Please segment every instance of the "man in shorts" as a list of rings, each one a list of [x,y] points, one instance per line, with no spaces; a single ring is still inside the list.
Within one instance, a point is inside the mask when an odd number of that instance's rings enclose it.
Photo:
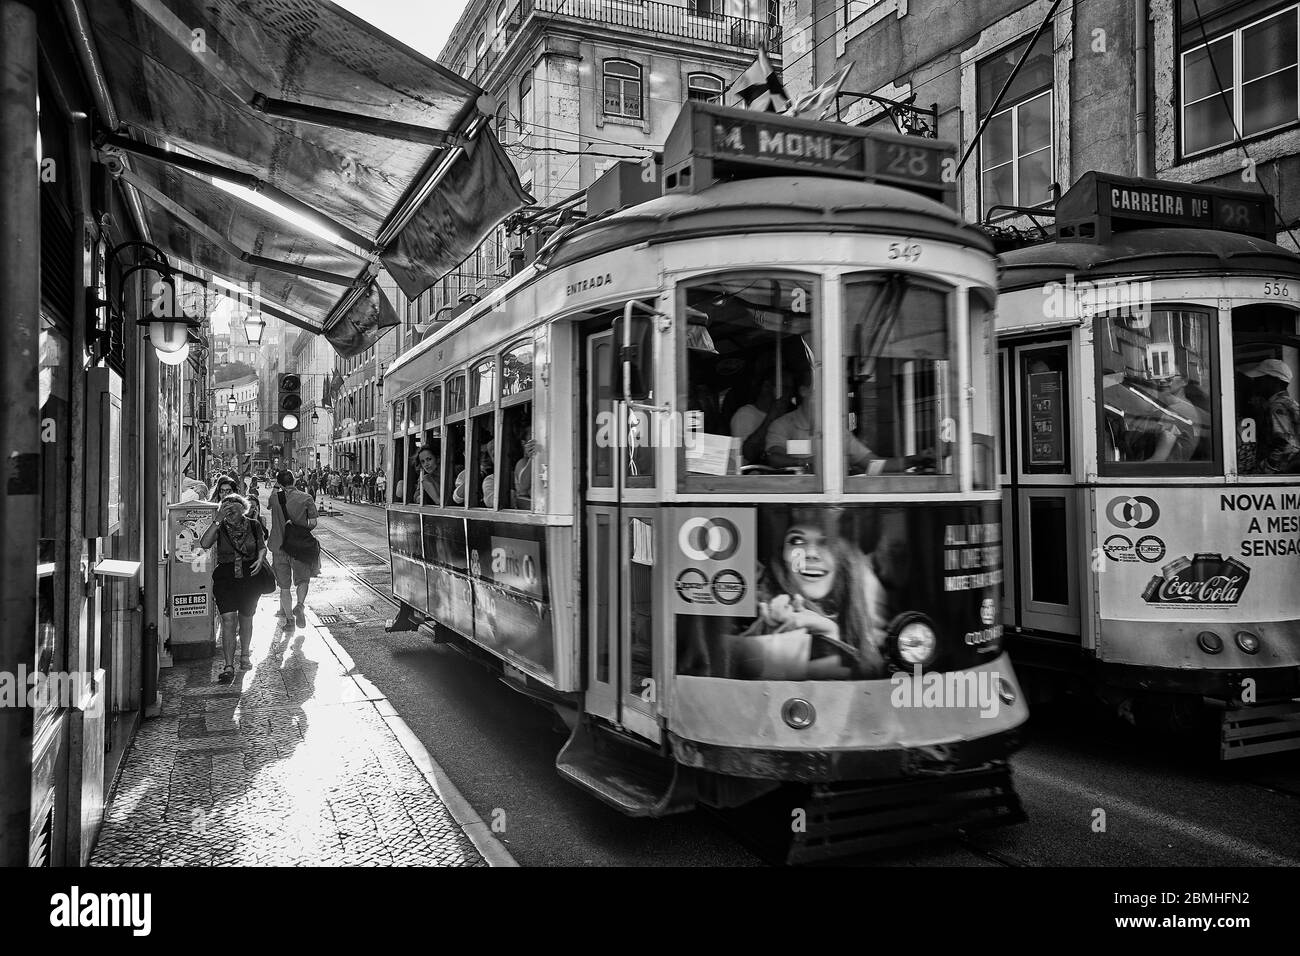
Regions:
[[[269,508],[272,518],[268,544],[273,554],[272,568],[280,588],[281,610],[285,621],[284,628],[286,632],[292,632],[295,621],[298,627],[306,627],[305,606],[310,580],[316,570],[311,565],[291,556],[282,549],[286,519],[279,494],[283,492],[289,522],[309,530],[314,529],[319,515],[314,500],[306,492],[297,490],[292,472],[286,469],[276,475],[277,486],[270,495]],[[296,588],[297,603],[293,604],[293,588]]]

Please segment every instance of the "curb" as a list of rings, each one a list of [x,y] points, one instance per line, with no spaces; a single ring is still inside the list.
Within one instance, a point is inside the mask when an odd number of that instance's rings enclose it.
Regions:
[[[395,709],[387,697],[365,677],[354,673],[357,665],[335,637],[318,620],[313,625],[315,632],[362,694],[376,709],[407,754],[420,771],[458,825],[490,867],[519,867],[505,846],[491,830],[489,826],[473,808]],[[307,611],[315,615],[308,606]]]

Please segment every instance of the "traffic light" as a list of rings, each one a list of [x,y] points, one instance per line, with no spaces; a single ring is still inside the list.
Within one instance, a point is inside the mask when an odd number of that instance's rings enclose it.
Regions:
[[[299,412],[302,404],[301,387],[301,381],[299,375],[292,373],[280,373],[279,378],[278,399],[277,406],[279,417],[279,425],[286,432],[295,432],[300,426]]]

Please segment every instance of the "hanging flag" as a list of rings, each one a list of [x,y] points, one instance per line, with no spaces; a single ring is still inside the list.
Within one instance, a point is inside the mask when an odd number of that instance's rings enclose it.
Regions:
[[[809,118],[819,120],[824,118],[826,114],[835,108],[837,96],[854,64],[850,63],[818,86],[795,97],[784,112],[791,117],[805,115]]]
[[[789,106],[789,99],[779,75],[771,63],[765,50],[760,47],[756,61],[727,88],[727,95],[732,98],[731,105],[758,111],[782,112]]]
[[[324,391],[321,404],[325,407],[331,407],[335,398],[345,382],[339,370],[335,368],[331,377],[327,379],[324,385]]]

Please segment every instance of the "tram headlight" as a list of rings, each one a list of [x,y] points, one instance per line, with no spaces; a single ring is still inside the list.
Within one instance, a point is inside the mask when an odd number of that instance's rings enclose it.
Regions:
[[[1251,632],[1244,631],[1240,631],[1235,633],[1235,642],[1242,651],[1248,654],[1255,654],[1259,651],[1261,642],[1259,637]]]
[[[937,637],[931,624],[922,614],[907,615],[897,628],[895,642],[896,652],[900,662],[910,666],[925,665],[933,661],[937,650]]]
[[[801,698],[791,698],[783,704],[781,714],[784,721],[792,728],[798,730],[805,729],[813,725],[816,719],[815,707],[808,701]]]
[[[1223,649],[1223,641],[1216,633],[1209,631],[1203,631],[1197,634],[1197,643],[1201,650],[1209,654],[1219,654]]]

